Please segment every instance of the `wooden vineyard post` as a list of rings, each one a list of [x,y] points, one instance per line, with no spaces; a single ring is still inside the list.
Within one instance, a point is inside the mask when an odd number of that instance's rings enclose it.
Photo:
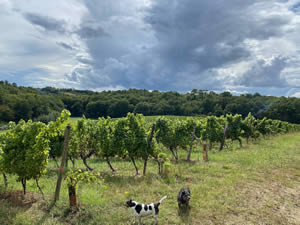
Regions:
[[[68,186],[69,198],[69,204],[70,208],[77,207],[77,203],[76,192],[76,187],[71,185]]]
[[[6,190],[8,186],[8,183],[7,178],[5,173],[3,173],[3,176],[5,188]]]
[[[151,147],[152,140],[153,138],[156,125],[157,124],[153,123],[151,130],[150,136],[148,140],[147,141],[146,155],[144,161],[143,176],[147,175],[146,174],[146,172],[148,157],[148,149],[152,148]]]
[[[207,144],[204,144],[203,147],[203,159],[204,161],[208,161],[207,147]]]
[[[69,137],[70,133],[71,127],[70,125],[67,125],[64,136],[64,148],[62,158],[61,165],[59,170],[59,174],[57,182],[55,195],[54,200],[54,204],[59,198],[60,190],[62,181],[64,168],[65,166],[67,154],[68,148]]]
[[[187,157],[187,161],[191,161],[191,155],[193,146],[193,142],[197,139],[195,135],[196,129],[196,123],[193,129],[192,138],[190,143],[190,147]]]
[[[227,133],[228,127],[228,123],[226,123],[224,128],[224,132],[222,140],[218,150],[221,151],[222,151],[223,148],[225,143]]]

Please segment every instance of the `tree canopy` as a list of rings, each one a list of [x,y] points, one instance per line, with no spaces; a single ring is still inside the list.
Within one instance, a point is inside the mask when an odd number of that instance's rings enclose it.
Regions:
[[[179,115],[190,116],[197,115],[220,116],[228,114],[241,114],[242,118],[246,118],[249,113],[255,117],[261,119],[265,117],[294,123],[300,123],[300,99],[293,97],[283,97],[263,96],[257,93],[253,94],[243,94],[239,96],[234,96],[230,92],[216,93],[212,91],[194,89],[187,93],[180,93],[172,91],[165,92],[133,89],[114,91],[108,91],[98,92],[69,89],[59,89],[51,87],[36,89],[29,87],[19,87],[15,84],[11,84],[6,81],[0,81],[0,121],[6,122],[13,121],[17,122],[22,119],[26,120],[31,119],[45,122],[54,120],[59,116],[59,112],[64,108],[69,110],[73,116],[79,117],[84,116],[88,118],[111,117],[113,118],[126,116],[128,112],[133,113],[140,113],[144,115]]]

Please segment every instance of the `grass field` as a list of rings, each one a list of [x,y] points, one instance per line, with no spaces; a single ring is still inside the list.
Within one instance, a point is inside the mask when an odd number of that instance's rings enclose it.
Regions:
[[[54,194],[57,175],[57,170],[53,161],[49,162],[50,167],[46,175],[40,179],[40,184],[46,196],[46,201],[43,200],[36,187],[35,182],[29,180],[27,197],[23,197],[21,193],[21,184],[17,182],[15,177],[8,177],[9,183],[8,191],[4,191],[3,178],[0,177],[0,225],[53,224],[133,224],[133,217],[129,210],[124,205],[125,201],[131,198],[139,202],[148,203],[159,200],[163,195],[169,196],[160,206],[159,224],[201,224],[240,225],[253,224],[300,225],[300,133],[262,139],[241,149],[235,146],[222,152],[209,151],[209,162],[203,162],[200,147],[193,153],[193,163],[188,163],[182,160],[177,163],[173,162],[168,174],[162,177],[157,175],[157,164],[150,161],[147,176],[134,176],[135,172],[133,165],[128,161],[112,160],[113,165],[117,170],[116,174],[112,174],[105,162],[100,160],[90,160],[89,164],[103,175],[103,184],[80,184],[77,191],[81,209],[77,212],[73,212],[68,209],[68,196],[66,184],[63,182],[60,200],[54,207],[49,208],[50,200]],[[182,217],[178,215],[176,196],[182,186],[189,186],[191,190],[190,214]],[[152,224],[154,221],[152,217],[143,218],[143,224]],[[84,168],[82,163],[78,161],[76,166]],[[142,171],[142,162],[138,160],[138,166]],[[185,158],[185,152],[182,151],[181,158]]]

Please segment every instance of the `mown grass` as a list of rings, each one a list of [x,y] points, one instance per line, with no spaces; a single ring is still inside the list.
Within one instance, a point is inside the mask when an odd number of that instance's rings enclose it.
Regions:
[[[66,184],[63,182],[60,199],[56,206],[49,209],[50,200],[54,194],[58,170],[53,161],[49,161],[49,169],[45,176],[41,178],[40,184],[46,196],[47,202],[43,201],[33,181],[28,182],[28,195],[23,199],[17,191],[21,189],[21,184],[16,181],[16,177],[9,176],[9,186],[6,192],[3,188],[3,177],[0,178],[0,224],[119,224],[132,224],[133,220],[131,213],[124,205],[125,201],[131,198],[144,203],[149,203],[158,200],[165,195],[169,197],[161,204],[159,219],[159,224],[296,224],[300,224],[300,164],[300,133],[296,133],[259,140],[240,149],[234,145],[222,152],[209,151],[209,162],[202,162],[202,150],[200,146],[194,151],[192,164],[181,159],[177,164],[173,160],[168,175],[161,176],[157,175],[157,164],[150,160],[146,176],[134,176],[135,172],[134,168],[130,161],[114,159],[112,163],[117,170],[116,174],[112,174],[105,162],[101,160],[93,159],[89,161],[90,166],[103,174],[103,185],[83,183],[79,185],[77,192],[80,203],[80,210],[76,213],[68,210],[68,196]],[[191,208],[189,216],[179,217],[176,199],[178,191],[185,186],[190,186],[192,196],[190,204]],[[152,224],[153,218],[143,218],[143,224]],[[85,168],[81,162],[77,161],[75,166]],[[186,153],[182,150],[179,158],[184,159]],[[138,161],[137,165],[142,171],[142,161]]]

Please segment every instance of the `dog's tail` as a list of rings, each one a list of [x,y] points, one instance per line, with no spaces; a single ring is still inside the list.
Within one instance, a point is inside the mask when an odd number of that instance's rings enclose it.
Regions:
[[[166,196],[165,196],[158,202],[161,204],[163,200],[164,200],[168,197]]]

